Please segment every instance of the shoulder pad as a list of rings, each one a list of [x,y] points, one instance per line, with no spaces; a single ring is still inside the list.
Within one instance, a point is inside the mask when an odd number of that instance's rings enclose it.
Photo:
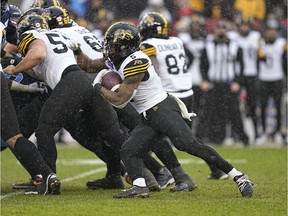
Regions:
[[[141,43],[140,50],[146,54],[146,55],[151,56],[156,56],[156,48],[152,45],[147,43],[143,43],[142,45]]]
[[[145,73],[150,65],[149,60],[144,58],[138,58],[140,59],[135,59],[128,63],[125,67],[123,71],[124,75],[125,78],[129,76],[136,75],[136,74]]]

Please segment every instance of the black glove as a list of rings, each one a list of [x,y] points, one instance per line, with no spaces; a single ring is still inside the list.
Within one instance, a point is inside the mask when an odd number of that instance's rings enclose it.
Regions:
[[[22,59],[15,54],[13,54],[12,57],[9,57],[7,56],[1,59],[1,63],[3,68],[8,67],[6,66],[12,65],[16,66],[21,60]]]

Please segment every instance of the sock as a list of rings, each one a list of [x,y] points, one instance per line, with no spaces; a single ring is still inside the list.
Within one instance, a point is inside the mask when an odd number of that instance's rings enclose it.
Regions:
[[[29,173],[34,177],[39,174],[43,174],[42,175],[45,179],[52,171],[44,161],[40,153],[36,147],[32,142],[27,139],[23,137],[19,137],[16,142],[14,148],[15,151],[18,156],[18,159],[20,162]]]
[[[234,168],[228,173],[228,174],[230,178],[234,179],[235,176],[239,176],[244,174]]]
[[[141,187],[146,187],[145,179],[143,178],[138,178],[133,181],[133,185]]]

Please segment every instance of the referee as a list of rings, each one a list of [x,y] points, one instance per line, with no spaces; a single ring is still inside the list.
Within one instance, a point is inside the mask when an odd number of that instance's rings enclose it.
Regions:
[[[240,84],[243,71],[243,61],[242,50],[234,41],[227,39],[228,24],[221,20],[216,26],[214,38],[207,41],[201,57],[201,72],[203,79],[201,86],[202,90],[207,92],[206,104],[204,112],[207,115],[199,121],[204,123],[198,127],[208,127],[209,133],[211,135],[210,142],[218,143],[222,143],[226,135],[226,124],[231,123],[232,127],[232,131],[236,133],[244,145],[248,145],[248,138],[244,131],[239,106],[238,95],[240,88]],[[236,64],[239,64],[240,71],[236,70]]]

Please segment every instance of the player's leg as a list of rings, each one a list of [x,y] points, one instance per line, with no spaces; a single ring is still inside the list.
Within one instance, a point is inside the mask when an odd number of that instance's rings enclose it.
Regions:
[[[222,158],[215,150],[208,146],[202,144],[195,138],[190,129],[184,121],[180,113],[180,109],[177,103],[172,98],[168,97],[168,98],[157,105],[158,108],[155,112],[152,108],[146,112],[148,121],[147,122],[153,129],[157,131],[167,135],[178,150],[180,150],[201,158],[210,164],[214,165],[221,170],[227,174],[237,183],[243,197],[244,196],[251,196],[253,191],[252,185],[250,181],[247,176],[237,170],[227,161]],[[160,123],[159,118],[162,118]]]
[[[53,193],[60,194],[60,182],[56,175],[54,175],[51,169],[47,166],[35,145],[30,141],[23,137],[20,131],[15,111],[13,105],[12,100],[9,93],[6,80],[1,72],[1,136],[11,149],[13,149],[18,159],[23,166],[29,173],[31,176],[35,176],[41,174],[43,178],[44,191],[41,191],[42,194]],[[47,183],[45,182],[47,179]]]

